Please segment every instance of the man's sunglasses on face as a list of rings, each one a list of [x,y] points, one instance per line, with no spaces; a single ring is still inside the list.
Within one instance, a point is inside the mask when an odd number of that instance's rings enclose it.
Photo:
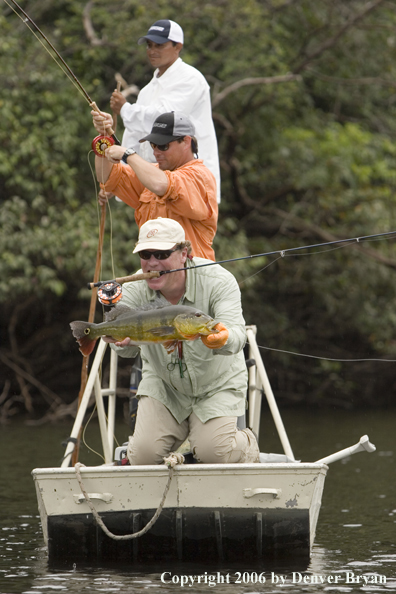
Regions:
[[[159,151],[164,152],[168,150],[172,142],[176,142],[177,140],[181,140],[185,137],[181,137],[180,139],[175,140],[163,145],[159,145],[152,142],[150,142],[150,144],[153,150],[157,148]]]
[[[160,260],[165,260],[169,258],[173,252],[177,251],[179,249],[177,246],[176,248],[169,250],[156,250],[152,251],[150,250],[141,250],[139,253],[140,258],[144,260],[149,260],[153,255],[155,259]]]

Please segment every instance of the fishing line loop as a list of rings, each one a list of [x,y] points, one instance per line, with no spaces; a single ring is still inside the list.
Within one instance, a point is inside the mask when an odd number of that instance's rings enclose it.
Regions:
[[[303,357],[316,359],[325,361],[336,362],[381,362],[392,363],[396,362],[396,359],[386,359],[368,358],[346,359],[342,359],[326,357],[322,357],[308,354],[301,353],[280,349],[269,347],[262,346],[258,345],[258,348],[271,351]]]

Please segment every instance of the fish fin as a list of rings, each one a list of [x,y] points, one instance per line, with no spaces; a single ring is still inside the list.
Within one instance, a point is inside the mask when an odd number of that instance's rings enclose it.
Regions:
[[[117,319],[121,316],[129,314],[136,310],[124,304],[118,304],[109,311],[104,313],[104,320],[105,322],[109,322],[113,321]]]
[[[175,330],[176,329],[172,326],[160,326],[149,329],[147,332],[149,332],[155,336],[165,336],[169,334],[172,334]]]
[[[160,309],[165,307],[169,307],[170,304],[165,298],[157,296],[153,301],[147,302],[138,306],[137,305],[136,311],[148,311],[156,309]]]
[[[190,341],[191,341],[195,340],[201,336],[201,334],[199,333],[192,335],[187,335],[180,332],[180,330],[179,329],[179,333],[185,340]]]
[[[98,339],[91,339],[87,336],[84,336],[84,337],[78,340],[77,341],[79,345],[79,349],[81,353],[85,356],[89,356],[92,352]]]
[[[165,299],[160,297],[156,297],[154,301],[145,303],[140,305],[136,307],[131,307],[127,305],[122,303],[115,306],[109,311],[104,313],[104,321],[109,322],[113,321],[119,318],[124,315],[128,315],[134,312],[156,310],[170,305]]]
[[[80,347],[80,351],[85,357],[91,354],[94,348],[97,339],[92,339],[86,332],[93,324],[86,322],[79,321],[75,321],[70,323],[73,335],[76,339]]]
[[[179,341],[175,340],[171,340],[169,341],[165,341],[162,345],[166,350],[168,354],[171,354],[176,348]]]

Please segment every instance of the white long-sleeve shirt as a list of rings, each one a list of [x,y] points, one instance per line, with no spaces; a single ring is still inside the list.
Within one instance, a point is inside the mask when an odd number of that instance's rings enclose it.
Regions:
[[[122,146],[131,147],[147,161],[155,162],[152,149],[148,141],[140,144],[139,140],[150,133],[155,119],[161,114],[172,111],[181,112],[189,116],[195,125],[199,157],[215,176],[217,187],[217,201],[220,202],[220,171],[217,141],[212,116],[210,93],[210,88],[204,76],[195,68],[183,62],[180,57],[164,72],[163,76],[158,77],[158,68],[154,73],[152,80],[139,92],[136,103],[132,104],[127,102],[122,106],[120,114],[125,128],[122,141]]]

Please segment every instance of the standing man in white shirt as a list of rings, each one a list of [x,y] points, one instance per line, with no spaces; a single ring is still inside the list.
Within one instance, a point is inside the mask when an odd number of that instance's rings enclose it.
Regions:
[[[110,103],[113,113],[121,115],[125,129],[121,146],[131,147],[148,161],[155,162],[152,149],[148,141],[140,145],[139,140],[150,132],[154,121],[160,114],[173,111],[181,111],[191,118],[197,131],[197,135],[199,156],[215,176],[217,187],[217,201],[220,202],[220,171],[217,141],[212,116],[210,93],[210,88],[204,76],[195,68],[183,62],[179,55],[183,47],[184,37],[183,30],[176,22],[169,20],[158,20],[150,27],[147,34],[138,40],[138,44],[147,43],[147,56],[155,71],[152,79],[139,93],[136,103],[132,104],[127,101],[121,92],[113,91]]]

